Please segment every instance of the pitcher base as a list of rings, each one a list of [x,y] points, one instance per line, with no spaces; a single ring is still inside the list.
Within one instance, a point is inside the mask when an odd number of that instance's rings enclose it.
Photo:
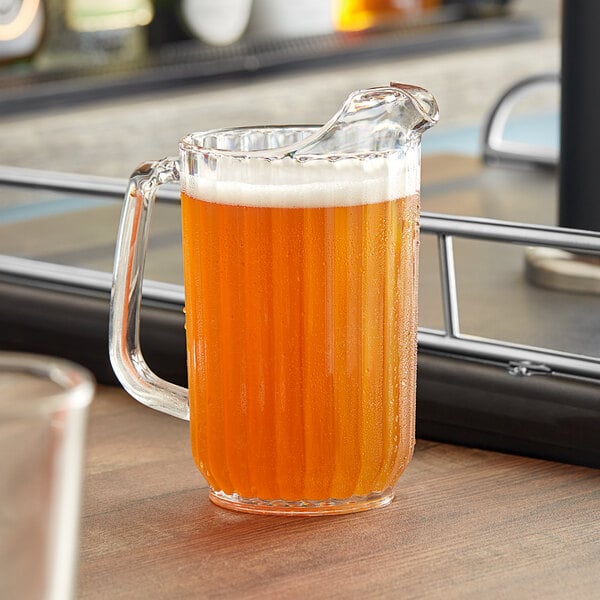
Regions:
[[[235,493],[227,494],[221,491],[210,490],[209,497],[212,502],[221,507],[234,511],[258,514],[265,514],[295,516],[321,516],[333,514],[345,514],[364,511],[385,506],[391,502],[394,496],[393,491],[389,489],[382,492],[375,492],[366,496],[355,496],[344,499],[330,499],[317,501],[307,500],[296,501],[274,500],[264,500],[257,498],[244,498]]]

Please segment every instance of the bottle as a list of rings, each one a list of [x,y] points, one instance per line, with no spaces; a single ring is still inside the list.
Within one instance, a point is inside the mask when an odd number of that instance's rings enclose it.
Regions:
[[[153,18],[153,8],[150,0],[121,0],[117,2],[110,2],[103,0],[45,0],[48,4],[48,34],[42,50],[36,57],[36,66],[43,70],[70,68],[87,68],[106,65],[118,61],[126,61],[138,59],[146,51],[145,27]]]
[[[0,65],[30,58],[38,51],[42,44],[46,28],[46,10],[45,3],[41,0],[2,0],[0,4]]]
[[[439,8],[441,1],[437,0],[338,0],[336,13],[337,21],[337,28],[342,31],[359,31],[376,27],[382,27],[400,22],[413,20]]]
[[[241,38],[247,27],[252,6],[252,0],[220,0],[216,2],[212,0],[181,0],[180,13],[184,28],[196,38],[208,44],[222,46],[236,42]]]

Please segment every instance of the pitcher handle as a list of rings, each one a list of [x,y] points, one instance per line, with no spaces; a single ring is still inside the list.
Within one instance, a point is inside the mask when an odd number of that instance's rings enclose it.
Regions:
[[[125,390],[141,403],[160,411],[189,421],[189,399],[187,389],[164,380],[156,375],[148,366],[141,352],[139,337],[140,313],[143,277],[152,209],[158,187],[165,183],[179,181],[179,164],[177,158],[166,158],[159,161],[143,163],[131,176],[124,201],[116,247],[110,308],[109,327],[109,354],[114,371]]]

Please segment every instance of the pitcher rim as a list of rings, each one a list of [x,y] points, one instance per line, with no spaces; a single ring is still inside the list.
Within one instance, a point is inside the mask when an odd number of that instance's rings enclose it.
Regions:
[[[226,133],[249,132],[288,131],[286,132],[302,131],[313,133],[317,132],[324,125],[320,124],[288,124],[286,125],[257,125],[217,128],[191,132],[182,137],[179,142],[179,148],[182,152],[199,155],[212,156],[220,158],[249,159],[258,159],[270,161],[274,161],[285,158],[297,159],[300,163],[309,160],[324,160],[335,161],[341,159],[358,159],[362,160],[388,157],[402,153],[399,148],[385,150],[362,152],[349,152],[337,151],[329,153],[303,153],[299,156],[294,156],[295,144],[276,146],[262,150],[231,150],[220,148],[212,148],[193,141],[194,137],[207,137]],[[404,143],[403,147],[414,146],[414,139]],[[285,152],[286,148],[290,148],[290,152]]]

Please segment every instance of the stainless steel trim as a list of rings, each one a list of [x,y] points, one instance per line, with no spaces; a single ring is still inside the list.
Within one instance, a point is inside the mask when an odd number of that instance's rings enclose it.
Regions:
[[[547,226],[472,217],[457,216],[435,213],[423,212],[421,218],[421,229],[423,233],[430,233],[438,235],[449,235],[457,237],[511,243],[519,245],[530,245],[559,248],[575,252],[595,254],[600,253],[600,233],[586,230],[578,230]]]
[[[30,187],[59,191],[79,192],[96,196],[101,196],[118,200],[122,200],[127,188],[127,182],[121,179],[98,176],[83,175],[0,165],[0,184]],[[165,185],[161,187],[158,197],[163,201],[178,203],[180,199],[178,187]]]
[[[418,336],[419,347],[424,350],[428,350],[452,355],[458,358],[475,359],[502,363],[507,365],[514,361],[526,361],[545,365],[549,367],[554,375],[561,375],[581,377],[600,381],[600,358],[517,344],[503,341],[464,335],[453,337],[439,331],[420,328]]]
[[[438,241],[442,295],[444,320],[445,327],[448,335],[455,337],[460,335],[460,330],[458,304],[457,289],[454,263],[453,240],[452,236],[444,234],[438,234]]]
[[[483,159],[489,164],[519,164],[538,167],[551,168],[558,168],[559,154],[558,150],[542,146],[511,141],[504,139],[504,132],[509,118],[519,100],[530,92],[532,88],[560,84],[560,76],[556,73],[545,73],[529,77],[518,82],[507,90],[492,109],[483,129]]]
[[[5,255],[0,255],[0,281],[24,284],[73,291],[95,292],[103,296],[110,296],[112,285],[112,273],[66,265],[62,265],[36,260]],[[145,300],[155,303],[184,307],[184,286],[151,280],[144,280],[143,287],[143,296]]]
[[[581,253],[600,254],[600,233],[596,232],[467,217],[460,217],[430,213],[422,213],[421,230],[424,234],[434,234],[438,237],[445,331],[419,328],[419,345],[421,349],[447,353],[460,357],[507,363],[515,361],[526,361],[548,366],[554,374],[589,378],[600,381],[600,358],[496,340],[460,334],[458,323],[458,300],[451,241],[453,236],[471,239],[560,248]]]
[[[600,254],[600,233],[512,222],[425,212],[421,218],[422,233],[436,235],[438,239],[442,284],[445,331],[419,328],[419,345],[422,350],[449,353],[460,358],[493,361],[508,364],[512,361],[527,361],[547,366],[557,375],[584,377],[600,382],[600,358],[467,335],[460,334],[458,299],[454,263],[453,238],[465,238],[525,245],[560,248],[569,251],[581,253]],[[46,286],[86,292],[91,290],[105,295],[110,293],[113,277],[109,273],[69,266],[64,266],[11,256],[0,255],[0,280],[17,281],[26,285]],[[0,183],[84,192],[93,195],[101,194],[122,198],[127,182],[105,178],[93,178],[0,166]],[[147,280],[144,284],[143,297],[145,302],[159,303],[178,310],[184,305],[184,292],[182,286]],[[169,191],[158,199],[163,202],[179,202],[178,191]]]

